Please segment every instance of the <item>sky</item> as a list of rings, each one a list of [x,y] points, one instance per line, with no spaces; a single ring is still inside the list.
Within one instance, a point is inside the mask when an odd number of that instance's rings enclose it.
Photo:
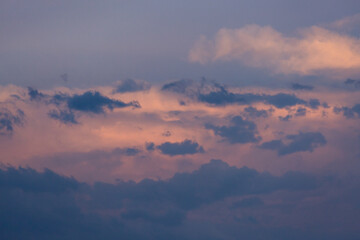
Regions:
[[[2,0],[0,4],[0,189],[0,239],[217,239],[360,239],[360,208],[360,2],[353,0],[326,0],[188,1],[44,1]]]

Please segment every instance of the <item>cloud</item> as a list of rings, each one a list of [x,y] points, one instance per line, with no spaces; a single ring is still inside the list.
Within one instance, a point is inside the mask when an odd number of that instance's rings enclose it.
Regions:
[[[348,78],[350,79],[345,80],[344,83],[347,87],[348,86],[352,87],[356,89],[360,89],[360,80],[356,80],[352,79]]]
[[[114,100],[100,94],[100,93],[96,91],[94,92],[88,91],[80,95],[75,94],[67,100],[67,104],[69,109],[85,112],[100,113],[104,112],[105,107],[111,110],[115,108],[122,108],[130,106],[137,108],[141,107],[140,106],[139,103],[134,101],[135,102],[125,103],[123,102],[118,100]]]
[[[250,107],[245,108],[244,111],[247,115],[253,118],[259,117],[263,117],[264,118],[268,117],[268,112],[265,110],[258,110],[255,108],[250,106]]]
[[[306,108],[298,108],[295,114],[293,115],[298,116],[306,116],[306,111],[307,113]]]
[[[288,115],[290,114],[286,115],[285,117],[280,116],[278,117],[280,121],[285,121],[285,122],[289,121],[292,117],[292,115]]]
[[[29,168],[16,168],[10,167],[0,170],[0,193],[2,197],[0,201],[0,237],[7,239],[48,239],[50,235],[60,239],[73,239],[77,238],[96,239],[103,237],[110,239],[166,239],[170,236],[182,234],[181,240],[190,233],[182,227],[193,223],[187,213],[202,206],[221,201],[227,198],[239,196],[244,197],[239,207],[252,207],[263,205],[252,197],[256,195],[264,196],[281,190],[291,192],[307,192],[319,188],[319,183],[316,177],[308,174],[297,172],[289,172],[281,176],[274,176],[267,173],[261,173],[252,169],[231,167],[220,160],[213,160],[192,173],[179,173],[167,180],[144,180],[138,183],[132,182],[120,182],[116,184],[96,183],[92,185],[81,183],[72,178],[61,176],[49,170],[39,172]],[[206,236],[207,230],[200,229],[200,236]]]
[[[16,112],[16,114],[14,114],[9,110],[5,108],[1,109],[0,110],[0,135],[9,135],[13,133],[14,127],[15,125],[18,126],[22,125],[24,120],[25,115],[23,111],[19,109]]]
[[[215,135],[221,136],[221,137],[227,141],[232,144],[239,143],[243,144],[248,143],[253,143],[257,142],[262,139],[261,138],[260,136],[257,136],[258,132],[257,131],[257,127],[255,123],[251,121],[244,120],[241,116],[236,116],[231,119],[231,124],[228,126],[217,126],[209,123],[205,125],[206,129],[209,129],[213,131]]]
[[[28,88],[28,94],[30,97],[30,99],[31,101],[36,100],[40,100],[44,98],[45,96],[46,98],[46,95],[40,92],[36,89],[29,87]]]
[[[360,117],[360,104],[356,104],[352,107],[344,107],[338,108],[340,107],[334,107],[333,111],[336,113],[341,113],[341,111],[346,118],[351,118]]]
[[[360,41],[358,38],[343,34],[320,27],[314,26],[300,30],[296,36],[286,36],[269,26],[248,25],[238,29],[220,29],[212,41],[203,36],[198,40],[190,51],[188,59],[192,62],[199,62],[204,64],[208,62],[238,60],[248,66],[268,69],[276,73],[287,74],[312,75],[317,74],[332,76],[335,71],[354,71],[359,73],[360,61]]]
[[[187,139],[182,142],[178,143],[177,142],[173,143],[169,142],[166,142],[156,147],[162,152],[162,153],[168,155],[172,156],[179,155],[193,154],[200,153],[204,153],[204,150],[202,146],[201,146],[196,142]]]
[[[48,112],[48,116],[51,118],[58,120],[65,124],[78,124],[78,121],[77,121],[74,113],[70,110],[52,110]]]
[[[192,80],[180,80],[176,81],[163,85],[162,91],[168,91],[173,92],[184,95],[198,101],[203,102],[210,104],[217,105],[238,104],[242,105],[262,102],[263,103],[272,105],[278,108],[283,108],[300,104],[309,106],[313,108],[317,108],[316,104],[320,105],[320,104],[318,99],[312,99],[308,102],[304,100],[297,97],[296,95],[292,94],[283,93],[281,92],[273,95],[269,94],[265,94],[243,93],[235,93],[230,91],[224,86],[215,82],[211,82],[203,79],[200,83]]]
[[[116,93],[119,93],[134,92],[148,90],[151,88],[151,85],[147,82],[139,80],[129,79],[125,79],[127,80],[120,81],[116,87],[117,88],[113,91]]]
[[[324,146],[327,142],[324,136],[319,132],[300,132],[295,135],[287,135],[286,139],[290,143],[286,144],[281,140],[274,140],[267,142],[262,143],[259,147],[263,149],[276,150],[279,156],[287,155],[298,152],[312,152],[316,147]]]
[[[23,191],[28,192],[40,193],[45,192],[56,193],[77,189],[79,184],[75,179],[60,176],[52,171],[48,169],[41,173],[38,172],[33,169],[29,168],[20,168],[8,167],[4,169],[0,169],[0,188],[19,189]]]
[[[310,85],[305,85],[297,83],[293,83],[292,85],[292,89],[295,90],[309,90],[309,91],[314,89],[314,87]]]

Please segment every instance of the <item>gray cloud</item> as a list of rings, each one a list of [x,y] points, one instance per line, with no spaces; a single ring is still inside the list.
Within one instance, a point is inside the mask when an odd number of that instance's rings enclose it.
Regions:
[[[352,107],[334,107],[333,111],[338,114],[339,113],[343,113],[343,115],[347,118],[351,118],[360,117],[360,104],[356,104]]]
[[[117,85],[115,90],[114,91],[114,92],[119,93],[134,92],[148,90],[151,88],[151,85],[147,82],[139,80],[127,79],[126,80],[120,81],[121,82]]]
[[[182,142],[177,142],[173,143],[169,142],[166,142],[156,147],[162,152],[162,153],[168,155],[172,156],[179,155],[193,154],[200,153],[204,153],[204,150],[202,146],[201,146],[196,142],[187,139]]]
[[[279,156],[286,155],[298,152],[312,152],[316,147],[324,146],[327,142],[324,136],[319,132],[299,132],[298,134],[292,135],[287,135],[286,138],[290,143],[286,144],[281,140],[274,140],[267,142],[262,143],[259,147],[263,149],[276,150]]]
[[[261,140],[261,138],[258,134],[257,127],[255,123],[251,121],[245,120],[240,116],[236,116],[232,118],[229,126],[217,126],[209,123],[205,125],[206,128],[211,130],[215,133],[213,134],[220,136],[224,139],[232,144],[239,143],[243,144],[248,143],[253,143],[257,142]]]
[[[0,109],[0,135],[10,135],[13,133],[14,127],[14,126],[18,126],[22,125],[24,121],[25,115],[23,111],[19,109],[16,112],[16,114],[13,114],[10,110],[3,108],[4,109]]]

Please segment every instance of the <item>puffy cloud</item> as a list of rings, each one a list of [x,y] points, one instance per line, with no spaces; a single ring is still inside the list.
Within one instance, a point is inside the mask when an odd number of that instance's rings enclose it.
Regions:
[[[212,41],[203,36],[194,45],[189,54],[189,61],[204,63],[221,60],[224,61],[239,60],[249,66],[269,69],[275,73],[308,75],[319,74],[333,76],[335,71],[341,72],[344,71],[359,73],[360,61],[360,41],[358,38],[343,34],[320,27],[314,26],[300,30],[296,36],[286,36],[269,26],[248,25],[239,29],[220,29]]]
[[[360,80],[356,80],[352,79],[348,78],[350,79],[345,80],[344,83],[347,87],[348,86],[352,87],[356,89],[360,89]]]
[[[165,239],[169,236],[181,234],[185,236],[189,234],[183,227],[191,223],[188,213],[204,206],[238,196],[245,197],[239,207],[248,207],[261,206],[251,195],[260,195],[265,196],[280,190],[291,192],[295,191],[305,193],[316,189],[320,186],[317,178],[308,174],[296,172],[291,172],[279,177],[247,168],[240,168],[232,167],[219,160],[213,160],[192,173],[180,173],[167,180],[144,180],[138,183],[132,182],[120,182],[116,184],[95,183],[93,186],[79,182],[72,178],[61,176],[49,170],[38,172],[32,169],[12,168],[0,169],[0,192],[2,196],[0,203],[0,236],[9,239],[19,238],[24,239],[46,239],[50,236],[67,239],[79,238],[96,239],[103,235],[108,239],[117,239],[121,237],[127,239],[155,239]],[[201,230],[199,236],[205,236],[207,231]],[[137,232],[139,226],[142,230]]]
[[[115,93],[119,93],[134,92],[148,90],[151,88],[151,85],[147,82],[139,80],[129,79],[125,79],[127,80],[120,81],[117,85],[114,91]]]
[[[45,97],[46,97],[46,95],[40,92],[36,89],[29,87],[28,88],[28,95],[30,96],[30,100],[40,100]]]
[[[201,146],[196,142],[187,139],[183,141],[178,143],[178,142],[173,143],[169,142],[162,143],[162,144],[156,147],[164,154],[172,156],[179,155],[194,154],[199,153],[203,153],[204,151],[203,147]]]
[[[356,104],[352,107],[334,107],[333,111],[336,113],[338,113],[342,112],[345,117],[347,118],[351,118],[360,117],[360,104]]]
[[[255,123],[251,121],[244,120],[241,116],[236,116],[231,119],[231,124],[228,126],[217,126],[209,123],[205,125],[206,128],[211,130],[215,133],[213,134],[220,136],[224,139],[232,144],[239,143],[243,144],[248,143],[252,143],[257,142],[262,139],[261,138],[260,136],[257,136],[258,132],[257,131],[257,127]]]
[[[16,112],[16,114],[14,114],[9,110],[5,108],[1,109],[0,110],[0,135],[7,135],[12,134],[15,125],[19,126],[20,125],[23,123],[25,115],[23,111],[19,109]]]
[[[68,99],[67,102],[69,109],[73,109],[79,111],[96,113],[100,113],[104,112],[104,107],[105,107],[111,110],[115,108],[121,108],[130,106],[138,108],[140,107],[139,103],[135,102],[125,103],[121,101],[111,99],[105,96],[103,96],[98,92],[96,91],[94,92],[89,91],[79,95],[76,94]]]
[[[52,118],[60,121],[64,123],[65,124],[70,124],[68,123],[74,124],[78,124],[78,121],[77,121],[74,113],[70,110],[50,110],[48,114],[50,118]]]
[[[268,111],[264,110],[259,110],[255,108],[250,106],[251,107],[246,107],[244,110],[245,113],[249,116],[253,118],[259,117],[263,117],[264,118],[268,117]]]
[[[298,134],[290,135],[286,135],[286,140],[291,141],[287,144],[283,144],[285,143],[281,140],[274,140],[267,142],[262,143],[259,147],[263,149],[276,150],[279,156],[290,154],[298,152],[307,152],[305,151],[312,152],[316,148],[320,146],[324,146],[327,142],[324,136],[319,132],[299,132]]]

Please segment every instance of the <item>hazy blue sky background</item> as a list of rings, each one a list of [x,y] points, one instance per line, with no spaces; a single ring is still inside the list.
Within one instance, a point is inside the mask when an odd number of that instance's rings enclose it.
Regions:
[[[79,86],[83,87],[108,83],[127,78],[138,78],[153,82],[162,82],[170,79],[189,78],[199,79],[203,76],[227,83],[240,85],[257,84],[273,84],[270,79],[283,78],[285,76],[272,76],[262,70],[245,67],[235,62],[209,64],[204,66],[187,62],[188,51],[201,34],[211,37],[221,28],[239,28],[249,24],[268,25],[283,33],[293,33],[296,29],[317,24],[328,23],[360,12],[360,2],[356,0],[297,0],[293,1],[283,0],[246,0],[242,1],[228,0],[223,1],[203,0],[170,1],[166,0],[146,1],[50,1],[39,0],[29,1],[19,1],[1,0],[0,5],[0,84],[13,84],[46,88],[64,84],[59,75],[68,73],[68,86]]]

